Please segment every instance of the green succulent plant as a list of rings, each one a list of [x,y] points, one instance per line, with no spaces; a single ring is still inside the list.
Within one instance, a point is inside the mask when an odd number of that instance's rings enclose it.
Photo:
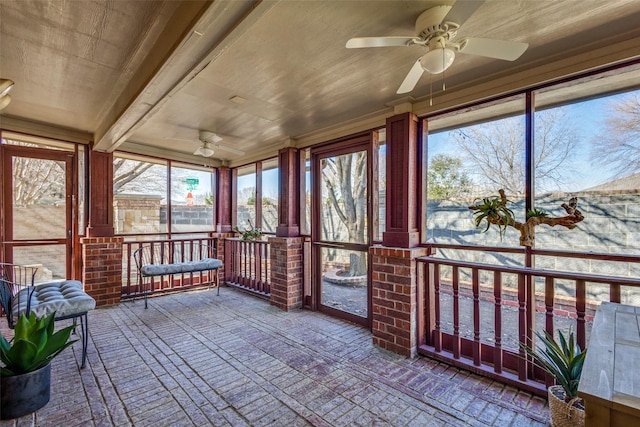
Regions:
[[[536,335],[542,344],[538,350],[524,345],[520,345],[526,353],[533,358],[534,362],[546,372],[554,378],[559,385],[564,389],[567,399],[570,400],[578,397],[578,387],[587,350],[588,349],[581,350],[577,344],[574,335],[571,330],[566,338],[561,331],[558,331],[558,341],[549,332],[545,331],[543,335],[536,331]]]
[[[14,376],[34,371],[47,365],[50,361],[77,340],[69,341],[70,335],[77,325],[68,326],[54,333],[54,323],[55,313],[38,319],[33,312],[27,318],[23,312],[15,326],[14,338],[8,342],[4,337],[0,335],[0,359],[4,365],[0,369],[0,376]]]
[[[486,226],[483,232],[485,232],[490,228],[491,224],[497,225],[501,238],[510,224],[510,223],[514,221],[514,214],[512,210],[506,206],[506,202],[501,197],[495,196],[497,197],[485,198],[470,208],[474,210],[474,220],[476,227],[480,227],[483,221],[486,221]]]
[[[547,212],[541,209],[534,208],[527,211],[526,216],[527,219],[534,217],[548,217],[549,215]]]
[[[250,219],[247,220],[249,227],[244,229],[245,230],[240,230],[238,226],[235,226],[233,229],[234,232],[241,234],[241,240],[246,241],[254,241],[260,239],[262,235],[262,232],[260,228],[255,228],[252,223]]]

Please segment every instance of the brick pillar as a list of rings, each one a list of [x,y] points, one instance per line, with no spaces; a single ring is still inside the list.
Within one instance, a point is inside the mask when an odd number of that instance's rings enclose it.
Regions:
[[[81,239],[83,263],[83,271],[82,278],[84,286],[84,290],[96,300],[97,306],[101,306],[112,305],[120,303],[122,288],[122,244],[124,239],[120,237],[91,237]]]
[[[381,246],[372,246],[370,250],[372,261],[372,297],[373,323],[372,328],[374,345],[407,357],[415,357],[417,350],[417,332],[419,321],[417,312],[419,305],[417,289],[417,275],[416,258],[428,254],[428,248],[389,248]]]
[[[304,238],[300,237],[269,237],[270,247],[271,279],[271,295],[270,300],[271,304],[283,310],[288,311],[292,309],[301,308],[303,303],[303,276],[304,272],[303,261],[303,248]]]

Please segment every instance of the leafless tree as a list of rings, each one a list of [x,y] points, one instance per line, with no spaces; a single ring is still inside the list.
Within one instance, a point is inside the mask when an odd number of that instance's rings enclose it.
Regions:
[[[525,189],[525,165],[524,118],[518,116],[475,125],[454,131],[453,138],[468,160],[473,166],[470,172],[480,177],[480,183],[488,189],[504,188],[509,194],[522,195]],[[537,190],[542,191],[548,190],[565,182],[568,176],[574,172],[567,162],[573,155],[580,140],[579,132],[571,127],[570,121],[566,119],[566,113],[560,108],[537,112],[535,116],[534,159],[536,186]]]
[[[340,220],[344,225],[347,231],[349,241],[356,243],[366,243],[365,232],[367,206],[366,201],[367,181],[366,177],[367,167],[366,151],[351,154],[337,156],[323,161],[322,168],[322,178],[327,190],[328,200]]]
[[[601,162],[605,162],[615,170],[617,176],[621,177],[640,172],[640,91],[636,91],[623,97],[612,99],[609,104],[604,128],[592,145],[591,157]]]
[[[153,163],[142,162],[121,158],[114,158],[113,169],[114,178],[113,186],[115,195],[122,192],[124,187],[128,184],[133,182],[140,176],[155,165]],[[157,178],[149,181],[147,182],[152,185],[157,184]],[[166,183],[166,179],[161,182]]]
[[[14,157],[13,162],[13,196],[14,204],[18,206],[24,206],[31,205],[44,200],[48,203],[65,202],[65,165],[61,162],[33,158],[23,157]]]

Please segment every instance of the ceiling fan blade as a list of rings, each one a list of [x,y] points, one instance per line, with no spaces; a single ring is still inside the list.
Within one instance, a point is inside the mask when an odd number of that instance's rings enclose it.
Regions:
[[[358,37],[349,39],[346,44],[346,48],[359,48],[382,47],[408,46],[411,42],[416,40],[416,37],[389,36],[387,37]]]
[[[420,60],[418,59],[413,66],[398,89],[396,93],[401,94],[410,92],[414,89],[422,75],[424,71],[420,63]]]
[[[508,41],[480,38],[471,37],[461,40],[460,52],[462,53],[482,56],[509,61],[513,61],[519,58],[525,51],[528,47],[527,43]]]
[[[217,144],[216,143],[215,148],[221,151],[225,151],[234,154],[239,155],[241,156],[245,154],[245,152],[241,150],[240,150],[230,147],[223,145]]]
[[[442,22],[453,22],[461,26],[484,2],[484,0],[457,0],[450,10],[444,18]]]

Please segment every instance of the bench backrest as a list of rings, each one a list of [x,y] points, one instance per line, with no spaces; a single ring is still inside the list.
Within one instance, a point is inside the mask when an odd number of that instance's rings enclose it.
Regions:
[[[193,261],[199,261],[208,258],[217,258],[217,251],[215,247],[198,241],[172,241],[156,242],[145,244],[136,250],[133,255],[138,271],[145,265],[154,265],[169,264]]]

